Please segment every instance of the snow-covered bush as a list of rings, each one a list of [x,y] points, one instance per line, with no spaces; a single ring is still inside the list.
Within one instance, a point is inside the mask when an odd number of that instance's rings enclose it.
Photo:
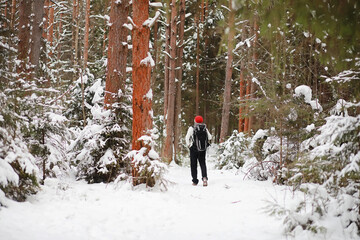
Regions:
[[[302,142],[300,149],[302,154],[296,162],[288,166],[286,183],[292,185],[306,193],[306,197],[304,201],[296,203],[291,208],[285,209],[279,206],[273,208],[275,212],[284,214],[284,221],[286,225],[286,233],[294,235],[304,234],[302,230],[326,234],[326,229],[334,228],[325,219],[331,219],[338,222],[339,231],[344,232],[345,236],[350,239],[357,238],[360,233],[360,218],[359,214],[360,204],[360,166],[360,115],[354,116],[350,116],[346,114],[346,109],[342,108],[340,115],[338,111],[331,111],[334,115],[327,117],[325,124],[318,129],[318,133],[314,136]],[[342,104],[349,107],[357,104]]]
[[[239,133],[235,130],[231,136],[224,142],[219,145],[218,153],[218,157],[216,167],[220,169],[231,169],[235,168],[238,169],[243,166],[243,165],[248,157],[249,159],[252,155],[249,148],[250,142],[250,138],[242,132]]]
[[[4,93],[0,92],[0,104],[2,107],[0,110],[0,205],[6,205],[6,197],[19,201],[23,201],[26,199],[27,195],[36,193],[38,189],[38,175],[39,171],[35,163],[35,157],[30,153],[26,144],[20,131],[21,122],[23,122],[22,118],[9,109],[9,105],[11,105],[11,100],[6,97]]]
[[[155,134],[151,134],[151,136],[145,135],[141,136],[138,141],[140,141],[142,146],[140,150],[132,150],[127,154],[127,158],[131,159],[133,167],[137,173],[134,179],[133,177],[133,182],[138,183],[145,183],[146,186],[153,187],[157,183],[165,187],[166,189],[166,183],[163,178],[163,175],[167,169],[167,165],[161,161],[160,157],[154,148],[156,143],[155,143],[154,139],[156,139]]]

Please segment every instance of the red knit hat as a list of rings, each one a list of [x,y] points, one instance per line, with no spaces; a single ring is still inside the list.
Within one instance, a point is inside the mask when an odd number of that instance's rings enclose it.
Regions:
[[[194,120],[195,120],[195,123],[203,123],[203,118],[200,116],[196,116]]]

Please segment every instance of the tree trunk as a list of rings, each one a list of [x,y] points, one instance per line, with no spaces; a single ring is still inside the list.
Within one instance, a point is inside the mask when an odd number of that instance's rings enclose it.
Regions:
[[[176,17],[177,13],[176,6],[176,0],[172,0],[171,9],[171,17],[170,52],[169,67],[170,65],[169,74],[169,81],[168,102],[168,106],[166,124],[166,137],[164,147],[164,153],[163,155],[169,164],[172,160],[173,151],[174,143],[174,133],[175,111],[175,103],[176,87],[175,83],[176,53],[176,44],[177,30]]]
[[[16,0],[12,0],[11,8],[10,23],[10,28],[13,29],[15,24],[15,20],[16,6]]]
[[[90,19],[90,0],[86,0],[85,20],[85,28],[84,45],[84,56],[83,69],[85,70],[87,66],[88,56],[89,41],[89,37]]]
[[[111,0],[110,20],[110,24],[108,44],[108,61],[106,81],[104,102],[106,107],[111,108],[113,103],[119,102],[121,96],[118,95],[120,89],[122,95],[125,90],[126,72],[127,58],[128,52],[127,37],[129,32],[128,29],[123,26],[127,21],[127,19],[129,12],[129,0],[122,0],[121,3],[116,3],[116,0]]]
[[[73,40],[72,43],[74,52],[73,57],[73,64],[75,68],[78,64],[78,48],[79,30],[79,0],[73,0],[73,28],[72,32],[73,36]]]
[[[169,92],[169,59],[170,41],[170,5],[170,0],[168,0],[166,1],[167,13],[166,29],[165,33],[166,37],[165,42],[165,53],[166,51],[165,58],[165,64],[164,69],[165,67],[164,76],[164,118],[166,123],[168,106]]]
[[[25,77],[25,74],[29,72],[30,69],[29,64],[29,59],[28,59],[30,48],[30,38],[31,34],[30,23],[31,9],[32,1],[30,0],[21,0],[19,4],[19,15],[18,36],[19,40],[18,47],[18,58],[20,61],[20,63],[17,68],[17,72],[20,74],[20,77]]]
[[[148,26],[144,26],[143,24],[149,17],[149,0],[138,0],[133,2],[133,21],[136,25],[133,29],[132,33],[133,47],[133,53],[132,62],[133,70],[132,74],[133,84],[133,111],[132,142],[132,150],[139,150],[143,147],[147,147],[143,141],[139,141],[139,138],[144,135],[148,135],[152,127],[152,98],[146,97],[151,90],[151,66],[149,61],[140,62],[149,56],[149,48],[150,30]],[[132,172],[133,180],[133,184],[136,185],[140,183],[145,183],[147,179],[138,179],[139,174],[137,169],[134,166]]]
[[[258,29],[257,18],[255,15],[254,20],[254,24],[253,29],[255,37],[254,42],[253,40],[252,53],[253,53],[252,58],[252,68],[253,76],[251,77],[255,77],[255,73],[257,72],[256,66],[257,58],[257,49]],[[251,91],[250,93],[252,98],[255,98],[256,86],[255,82],[253,81],[251,81]],[[255,116],[251,116],[249,119],[249,132],[254,128],[253,126],[255,122]],[[285,70],[284,71],[285,73]],[[285,81],[284,82],[285,84]]]
[[[151,78],[151,82],[152,90],[155,83],[157,76],[158,71],[159,53],[159,49],[161,46],[159,39],[159,24],[157,20],[154,24],[154,42],[153,46],[154,50],[153,53],[154,51],[153,57],[154,55],[154,64],[155,62],[154,71],[153,69],[154,74],[152,74]],[[156,0],[156,2],[161,2],[160,0]]]
[[[37,0],[33,2],[33,10],[34,16],[32,24],[31,47],[30,57],[30,61],[32,65],[35,72],[39,69],[40,52],[41,44],[41,38],[43,30],[42,24],[44,15],[44,0]]]
[[[195,114],[198,115],[199,115],[199,87],[200,69],[200,37],[199,24],[199,20],[197,15],[195,15],[195,22],[197,31],[197,35],[196,54],[196,89],[195,110]]]
[[[203,23],[204,23],[204,13],[205,15],[204,8],[204,0],[201,0],[201,4],[200,17],[200,22]]]
[[[50,0],[49,9],[49,13],[48,11],[49,16],[48,21],[48,26],[47,41],[50,48],[49,55],[50,56],[54,55],[53,54],[53,44],[54,26],[54,5]]]
[[[229,17],[229,22],[228,49],[226,71],[225,85],[224,90],[224,95],[222,113],[221,127],[220,138],[220,142],[224,142],[225,139],[228,133],[229,123],[230,110],[231,100],[231,91],[232,71],[233,55],[232,50],[233,52],[234,38],[234,33],[235,29],[234,22],[234,12],[232,8],[232,0],[230,0],[229,3],[229,10],[230,8]]]
[[[250,132],[249,125],[249,110],[251,91],[251,75],[248,73],[246,76],[246,87],[245,100],[246,98],[245,114],[246,116],[244,122],[244,132],[248,133]],[[250,66],[251,58],[251,56],[248,52],[247,59],[247,66]],[[249,29],[248,31],[248,35],[251,36],[252,34],[252,33]],[[249,27],[248,25],[247,27]]]
[[[185,17],[185,0],[181,0],[180,5],[179,13],[180,17],[179,34],[179,45],[177,48],[178,53],[177,54],[177,67],[176,76],[177,80],[176,85],[176,93],[175,116],[175,132],[174,136],[175,162],[177,159],[177,154],[181,149],[180,145],[181,131],[181,117],[182,93],[181,89],[182,81],[182,73],[183,57],[184,39]]]

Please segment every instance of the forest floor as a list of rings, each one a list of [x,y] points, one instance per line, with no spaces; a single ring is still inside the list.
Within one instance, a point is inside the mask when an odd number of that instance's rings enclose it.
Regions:
[[[101,239],[106,240],[153,240],[203,240],[235,239],[248,240],[274,240],[285,239],[281,220],[267,215],[264,211],[267,202],[276,200],[285,205],[292,202],[293,197],[292,192],[284,186],[276,186],[270,181],[263,182],[248,180],[243,180],[244,175],[235,171],[215,170],[215,151],[210,150],[208,154],[208,164],[209,186],[191,186],[190,167],[180,167],[174,164],[170,166],[166,177],[169,181],[168,191],[161,191],[160,187],[150,190],[142,186],[133,189],[130,183],[124,182],[117,184],[87,184],[83,181],[76,181],[70,178],[62,179],[47,179],[41,191],[23,203],[11,202],[8,208],[0,208],[0,239],[5,240],[22,239],[45,240],[83,240]]]

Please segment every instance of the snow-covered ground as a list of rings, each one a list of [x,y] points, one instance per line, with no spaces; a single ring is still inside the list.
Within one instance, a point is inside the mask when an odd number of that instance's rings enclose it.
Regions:
[[[273,217],[268,216],[263,210],[267,200],[275,199],[285,203],[291,201],[292,193],[286,187],[273,185],[270,181],[262,182],[243,180],[243,175],[228,171],[214,170],[214,152],[209,151],[208,164],[209,187],[191,185],[190,168],[171,165],[166,177],[172,182],[168,186],[168,191],[161,191],[157,189],[150,190],[142,186],[132,190],[130,183],[110,184],[95,184],[89,185],[82,181],[75,181],[71,179],[48,179],[40,192],[23,203],[11,202],[8,208],[0,208],[0,239],[5,240],[21,239],[46,240],[72,240],[89,240],[93,239],[116,240],[146,239],[167,240],[185,239],[208,240],[215,239],[270,240],[287,239],[282,234],[282,222]]]

